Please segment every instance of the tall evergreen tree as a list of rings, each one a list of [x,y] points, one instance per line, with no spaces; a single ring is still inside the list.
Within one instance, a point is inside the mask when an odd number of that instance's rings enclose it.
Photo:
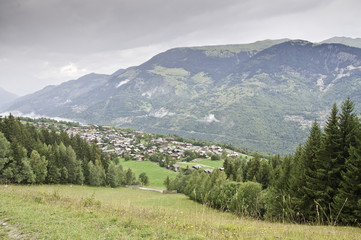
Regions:
[[[255,180],[255,178],[259,170],[261,164],[260,161],[260,157],[257,153],[253,158],[249,160],[247,164],[248,166],[247,176],[246,179],[247,181],[251,181]]]
[[[333,178],[341,180],[341,172],[346,170],[345,167],[345,163],[349,156],[350,147],[356,147],[356,136],[358,127],[360,123],[357,117],[356,113],[354,113],[354,103],[348,97],[344,102],[341,108],[342,110],[339,117],[340,139],[340,153],[335,163]]]
[[[350,151],[350,157],[346,161],[346,170],[342,172],[342,180],[340,186],[339,191],[335,198],[334,208],[337,215],[338,215],[338,219],[334,219],[341,222],[344,224],[361,224],[361,176],[361,144],[360,147],[356,148],[351,146]]]
[[[338,118],[338,111],[337,106],[335,103],[327,120],[326,125],[324,129],[325,133],[322,137],[322,143],[314,161],[314,174],[308,176],[308,182],[307,186],[320,210],[322,218],[329,221],[332,213],[331,206],[332,202],[337,190],[340,180],[338,177],[338,170],[336,167],[337,158],[340,156],[341,150],[340,146],[341,142]]]
[[[312,190],[314,182],[313,179],[316,178],[316,172],[317,168],[316,163],[317,159],[317,155],[321,145],[321,139],[322,133],[319,125],[317,121],[315,120],[310,131],[310,134],[304,147],[304,150],[301,158],[303,163],[304,171],[304,177],[302,177],[305,181],[302,190],[303,195],[302,200],[301,208],[305,217],[311,220],[313,216],[314,218],[316,213],[315,208],[315,202],[314,204],[315,195]]]

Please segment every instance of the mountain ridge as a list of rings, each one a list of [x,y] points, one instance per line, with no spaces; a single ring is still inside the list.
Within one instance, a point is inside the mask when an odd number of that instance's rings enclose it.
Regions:
[[[0,87],[0,111],[6,109],[7,105],[19,97],[19,96],[4,89]]]
[[[272,42],[260,42],[246,46],[227,46],[223,49],[219,46],[180,48],[171,49],[155,56],[141,65],[118,71],[110,75],[93,75],[88,81],[94,84],[84,84],[79,80],[50,89],[40,100],[34,96],[25,102],[21,99],[8,110],[15,109],[24,112],[32,111],[45,115],[69,118],[85,122],[115,125],[121,127],[129,127],[150,132],[166,133],[189,137],[228,143],[263,152],[285,154],[293,151],[297,144],[305,140],[308,124],[315,118],[324,119],[333,102],[340,103],[349,94],[359,108],[361,101],[358,93],[361,89],[361,49],[338,44],[321,44],[300,40],[276,40]]]

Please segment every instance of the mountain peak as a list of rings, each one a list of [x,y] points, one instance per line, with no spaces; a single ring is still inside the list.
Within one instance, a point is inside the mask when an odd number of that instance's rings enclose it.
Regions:
[[[346,45],[353,47],[361,48],[361,38],[357,38],[343,37],[334,37],[329,39],[328,39],[321,42],[322,43],[336,43]]]

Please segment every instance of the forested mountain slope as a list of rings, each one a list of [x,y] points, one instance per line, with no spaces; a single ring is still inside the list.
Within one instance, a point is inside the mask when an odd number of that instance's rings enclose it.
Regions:
[[[49,87],[19,100],[7,110],[17,110],[24,113],[34,112],[43,115],[69,118],[88,123],[109,124],[121,127],[129,127],[150,132],[177,134],[182,136],[229,143],[259,151],[273,153],[291,153],[299,142],[304,142],[313,119],[324,120],[328,111],[334,102],[339,103],[349,95],[355,102],[357,112],[361,107],[361,49],[339,44],[317,44],[305,41],[284,39],[275,41],[267,40],[252,44],[185,48],[171,49],[155,56],[148,61],[138,66],[119,71],[112,75],[91,75],[56,86]]]

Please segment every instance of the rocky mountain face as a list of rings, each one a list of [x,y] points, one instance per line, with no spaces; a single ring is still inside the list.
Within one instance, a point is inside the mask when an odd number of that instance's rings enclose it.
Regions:
[[[282,39],[274,41],[269,40],[257,42],[253,44],[183,48],[172,49],[157,55],[141,65],[118,71],[112,75],[89,74],[77,80],[67,82],[57,86],[52,86],[18,100],[8,110],[17,110],[23,113],[33,112],[43,115],[69,118],[88,123],[102,124],[133,128],[150,132],[168,133],[188,137],[234,144],[254,150],[271,153],[288,153],[293,152],[298,143],[303,142],[308,134],[308,127],[316,117],[322,122],[326,117],[333,103],[340,103],[349,95],[356,104],[356,111],[361,107],[361,49],[339,44],[315,44],[307,41]]]

